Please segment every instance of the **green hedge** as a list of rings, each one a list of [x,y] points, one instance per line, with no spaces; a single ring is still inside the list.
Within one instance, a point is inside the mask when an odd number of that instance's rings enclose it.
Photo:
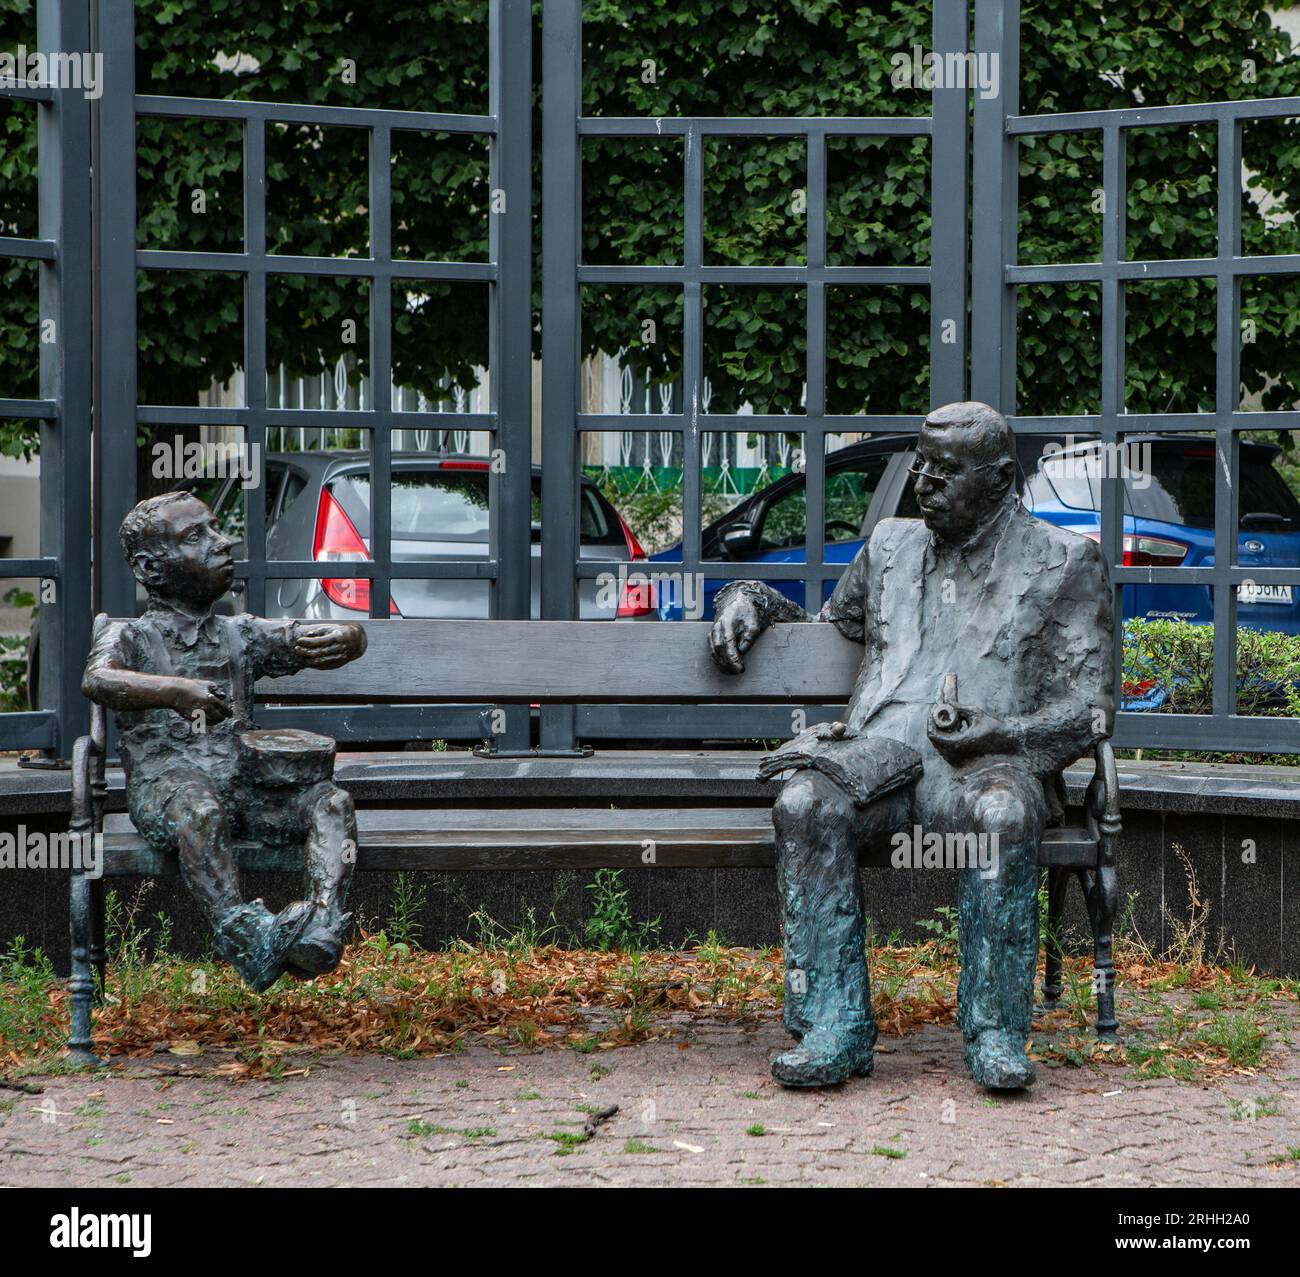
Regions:
[[[1123,680],[1125,697],[1145,695],[1159,687],[1169,699],[1159,707],[1161,712],[1207,714],[1213,710],[1213,625],[1167,620],[1131,620],[1124,624]],[[1241,628],[1237,632],[1237,712],[1241,714],[1300,717],[1300,636]]]

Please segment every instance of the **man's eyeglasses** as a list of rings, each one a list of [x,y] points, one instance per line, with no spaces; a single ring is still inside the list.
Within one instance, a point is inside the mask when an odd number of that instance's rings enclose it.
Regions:
[[[920,470],[914,466],[908,467],[908,473],[917,479],[924,477],[941,487],[945,486],[967,472],[981,470],[998,466],[1001,462],[992,462],[964,467],[959,470],[938,470],[931,468],[928,462],[923,461]]]

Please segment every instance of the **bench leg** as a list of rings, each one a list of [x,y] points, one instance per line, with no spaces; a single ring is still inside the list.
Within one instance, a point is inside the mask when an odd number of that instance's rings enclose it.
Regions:
[[[1114,866],[1105,864],[1085,874],[1084,885],[1094,938],[1095,954],[1093,982],[1097,1010],[1096,1029],[1099,1038],[1108,1041],[1117,1041],[1118,1024],[1115,1016],[1114,999],[1115,971],[1113,959],[1113,926],[1117,910],[1118,892],[1117,874]]]
[[[102,1005],[106,994],[105,905],[105,884],[102,876],[90,882],[90,934],[89,959],[95,984],[94,995],[94,1005]]]
[[[70,903],[71,975],[69,986],[71,1032],[68,1044],[71,1063],[82,1065],[99,1065],[103,1063],[93,1052],[91,1012],[95,986],[91,957],[93,927],[92,882],[82,871],[74,869],[71,875]]]
[[[1072,870],[1061,867],[1048,867],[1047,872],[1048,914],[1044,937],[1045,961],[1045,971],[1042,992],[1042,1004],[1044,1009],[1050,1011],[1056,1007],[1062,992],[1062,951],[1060,941],[1067,887]]]

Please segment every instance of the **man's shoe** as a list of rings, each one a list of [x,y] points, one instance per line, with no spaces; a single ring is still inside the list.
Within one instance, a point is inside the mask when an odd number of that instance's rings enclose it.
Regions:
[[[1024,1039],[1008,1030],[984,1031],[966,1045],[966,1062],[976,1082],[990,1089],[1003,1090],[1014,1090],[1032,1085],[1036,1077],[1035,1067],[1025,1054]]]
[[[838,1085],[852,1076],[868,1076],[873,1069],[874,1025],[870,1033],[864,1030],[843,1034],[815,1026],[804,1034],[798,1046],[776,1057],[771,1066],[772,1076],[785,1087],[812,1088]]]

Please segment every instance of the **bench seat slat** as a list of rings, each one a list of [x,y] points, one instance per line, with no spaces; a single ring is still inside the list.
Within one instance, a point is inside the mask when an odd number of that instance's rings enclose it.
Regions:
[[[442,871],[624,867],[644,867],[645,839],[653,839],[654,865],[661,867],[771,867],[776,863],[770,814],[758,807],[705,811],[688,809],[670,813],[644,809],[518,812],[410,811],[363,811],[360,815],[358,869],[365,871],[412,869]],[[106,875],[175,873],[175,859],[155,852],[119,817],[104,838]],[[1081,830],[1067,828],[1047,830],[1040,852],[1040,864],[1088,867],[1097,863],[1097,843]],[[301,854],[238,842],[237,860],[244,871],[301,871]],[[888,865],[889,848],[862,856],[863,865]]]

